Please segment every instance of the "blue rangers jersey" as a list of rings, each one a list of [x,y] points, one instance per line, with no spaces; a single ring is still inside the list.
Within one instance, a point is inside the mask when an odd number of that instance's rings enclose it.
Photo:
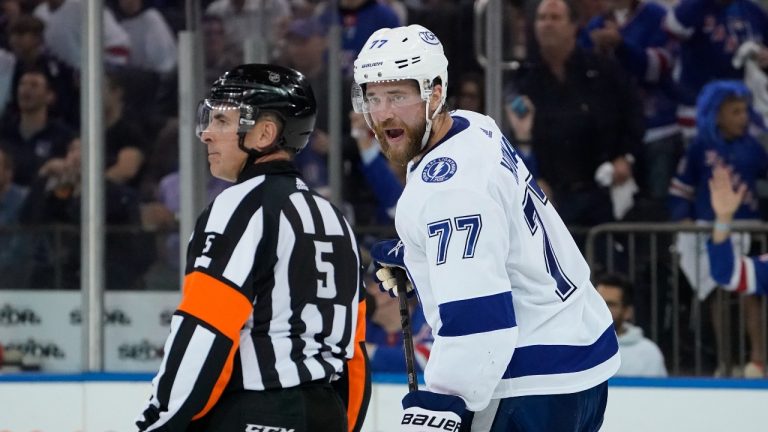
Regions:
[[[405,263],[422,305],[427,322],[433,329],[434,342],[424,374],[427,391],[462,396],[469,410],[478,411],[486,407],[492,398],[571,393],[591,388],[605,381],[615,373],[620,363],[617,340],[606,304],[590,282],[590,270],[566,227],[513,148],[490,117],[460,110],[452,113],[453,123],[449,133],[416,163],[410,163],[407,183],[396,209],[396,229],[405,246]]]
[[[768,168],[768,154],[761,144],[746,131],[742,136],[726,141],[722,136],[717,119],[723,101],[730,97],[737,97],[749,101],[750,95],[746,87],[740,81],[714,81],[703,88],[697,100],[698,135],[687,147],[685,156],[680,161],[677,174],[671,181],[669,192],[670,216],[673,221],[689,219],[709,221],[714,219],[714,212],[711,206],[708,182],[712,174],[712,167],[719,165],[727,165],[733,170],[735,187],[744,182],[748,186],[748,190],[739,209],[735,215],[736,219],[759,219],[758,198],[756,187],[757,179],[764,177]],[[750,116],[757,116],[749,107]]]
[[[734,245],[733,240],[729,239],[716,245],[710,240],[707,245],[711,274],[714,280],[726,289],[742,293],[768,295],[768,254],[755,257],[746,257],[740,254],[738,248]]]
[[[637,2],[622,23],[613,14],[608,16],[600,15],[593,18],[581,33],[579,40],[580,45],[586,49],[592,49],[594,45],[588,34],[593,30],[603,28],[608,20],[617,21],[623,41],[614,53],[623,68],[633,76],[638,84],[642,98],[644,114],[646,121],[646,131],[645,142],[655,141],[672,135],[678,132],[676,111],[677,107],[675,84],[672,79],[672,69],[674,65],[674,58],[678,53],[678,46],[675,40],[667,33],[660,30],[667,12],[663,6],[652,2]]]
[[[743,79],[743,71],[735,69],[732,65],[732,58],[741,44],[747,41],[753,41],[763,45],[768,39],[768,17],[761,7],[749,0],[733,0],[729,2],[721,2],[717,0],[684,0],[667,14],[664,25],[666,30],[685,41],[681,46],[679,80],[678,84],[680,107],[678,111],[679,119],[683,127],[691,127],[695,125],[695,101],[699,92],[705,84],[714,79]]]
[[[756,183],[758,179],[764,177],[768,166],[768,157],[760,143],[753,139],[735,143],[711,143],[698,137],[687,147],[685,155],[679,164],[677,173],[670,183],[669,211],[671,220],[676,221],[686,219],[708,221],[714,220],[714,212],[711,206],[710,195],[708,183],[715,165],[725,164],[731,168],[735,175],[737,184],[747,183],[748,189],[743,201],[735,215],[735,219],[760,219],[759,206]]]

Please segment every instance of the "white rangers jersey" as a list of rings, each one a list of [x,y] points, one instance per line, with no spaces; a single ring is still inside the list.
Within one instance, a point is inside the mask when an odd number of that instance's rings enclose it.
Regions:
[[[617,340],[607,306],[590,281],[590,270],[566,227],[510,144],[490,117],[467,111],[454,111],[453,125],[447,135],[418,162],[409,164],[407,184],[397,206],[396,228],[405,246],[405,262],[435,339],[425,371],[427,391],[462,396],[470,410],[478,411],[486,407],[491,399],[516,396],[572,393],[588,389],[605,381],[616,372],[620,363]]]

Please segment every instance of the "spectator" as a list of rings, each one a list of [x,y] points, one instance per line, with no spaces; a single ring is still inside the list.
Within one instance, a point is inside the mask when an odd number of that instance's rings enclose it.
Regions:
[[[294,68],[306,76],[310,82],[315,93],[315,97],[319,104],[327,103],[328,97],[328,80],[326,60],[326,50],[327,44],[326,27],[314,18],[293,20],[288,27],[285,37],[285,46],[284,55],[287,66]],[[326,109],[321,109],[318,113],[316,127],[328,132],[328,114]]]
[[[118,0],[119,22],[130,38],[131,53],[127,64],[138,68],[155,72],[159,74],[165,74],[173,72],[177,66],[178,56],[176,42],[170,27],[161,14],[154,7],[144,7],[144,0]]]
[[[28,197],[22,209],[21,218],[25,224],[35,226],[48,226],[54,224],[76,227],[80,225],[81,167],[80,141],[77,137],[70,143],[65,157],[48,161],[40,170],[40,175],[32,186]],[[80,234],[66,229],[63,237],[54,250],[51,236],[42,236],[35,244],[36,252],[30,285],[37,288],[53,288],[76,289],[80,287]],[[106,252],[105,261],[107,289],[134,289],[142,287],[144,274],[156,255],[144,236],[118,231],[108,231],[106,237]],[[105,214],[108,227],[139,226],[141,221],[137,194],[129,188],[107,179],[105,193]],[[53,266],[60,266],[63,274],[61,285],[55,285]]]
[[[241,46],[248,40],[253,40],[249,43],[265,41],[265,50],[264,57],[268,62],[279,55],[278,43],[282,39],[284,30],[291,18],[291,8],[287,0],[214,0],[206,9],[205,14],[219,17],[226,25],[224,29],[229,40]]]
[[[18,114],[7,113],[2,126],[2,136],[7,142],[7,149],[15,161],[15,175],[14,182],[23,186],[30,186],[37,173],[38,169],[48,160],[55,157],[63,157],[66,153],[67,145],[74,135],[73,131],[60,120],[49,115],[49,108],[56,98],[55,92],[51,87],[50,77],[42,70],[31,69],[21,75],[16,92],[19,109]]]
[[[335,19],[339,22],[341,29],[341,60],[342,76],[347,79],[352,77],[354,60],[370,36],[377,30],[381,28],[393,28],[401,25],[396,13],[388,6],[375,0],[338,0],[338,11],[332,11],[326,8],[321,12],[320,19],[328,27]]]
[[[616,376],[667,377],[667,372],[662,353],[656,344],[644,336],[642,328],[636,326],[631,323],[633,312],[632,300],[633,296],[632,287],[629,281],[624,277],[618,274],[607,274],[598,279],[596,288],[606,302],[612,316],[619,343],[619,348],[622,360]]]
[[[24,288],[26,272],[22,269],[28,257],[23,235],[15,234],[10,230],[19,225],[19,214],[28,192],[26,188],[13,183],[14,171],[13,157],[0,146],[0,229],[0,271],[4,275],[0,280],[0,288]]]
[[[695,106],[698,94],[708,82],[718,79],[743,79],[743,72],[733,67],[732,60],[739,47],[746,42],[756,42],[761,48],[758,55],[761,68],[768,66],[768,49],[764,46],[768,38],[768,16],[755,2],[748,0],[682,0],[679,4],[668,12],[664,24],[666,30],[681,39],[680,70],[678,86],[679,92],[678,120],[687,138],[696,133],[696,110]]]
[[[22,14],[22,9],[21,0],[0,0],[0,48],[4,49],[9,47],[7,38],[10,25],[14,21]]]
[[[666,15],[666,8],[652,1],[625,0],[610,0],[606,2],[608,10],[590,21],[579,40],[581,47],[611,57],[616,58],[625,71],[633,77],[640,87],[645,118],[645,132],[643,140],[641,164],[644,169],[639,179],[641,184],[640,188],[649,197],[663,204],[677,161],[681,155],[683,144],[676,117],[676,98],[672,73],[677,47],[668,34],[659,30]]]
[[[14,89],[16,88],[19,80],[24,71],[31,69],[44,70],[51,80],[51,85],[55,92],[56,97],[50,109],[51,114],[60,118],[73,128],[79,128],[79,94],[75,76],[72,69],[48,53],[45,47],[43,37],[45,25],[41,20],[31,15],[22,15],[12,23],[9,32],[9,43],[12,51],[16,58],[16,62],[11,81]],[[18,111],[18,102],[16,97],[12,95],[11,106],[12,111]]]
[[[325,27],[317,20],[313,18],[293,20],[288,27],[285,38],[284,55],[287,66],[296,69],[307,77],[313,89],[316,100],[322,103],[328,100],[328,78],[325,60],[327,40]],[[295,162],[308,185],[326,198],[330,197],[330,189],[328,181],[327,157],[330,144],[328,134],[328,117],[327,110],[322,109],[317,112],[316,127],[305,150],[296,156]]]
[[[564,0],[542,0],[536,12],[535,30],[540,60],[524,65],[514,82],[517,94],[524,95],[525,111],[514,112],[507,106],[506,111],[518,146],[529,145],[537,159],[539,176],[537,182],[554,203],[564,222],[569,225],[591,226],[621,217],[631,205],[631,195],[619,201],[619,193],[626,189],[631,193],[634,184],[631,160],[642,139],[642,115],[638,108],[636,91],[616,62],[587,52],[576,45],[577,25],[575,11],[570,3]]]
[[[205,61],[205,83],[212,83],[224,72],[233,68],[243,62],[242,44],[238,44],[231,40],[226,33],[223,19],[217,16],[211,15],[205,15],[202,19],[203,46]]]
[[[81,0],[47,0],[35,7],[34,15],[46,23],[45,35],[45,44],[55,56],[75,70],[79,71],[81,64],[81,45],[84,38],[83,34],[85,27],[82,22],[83,13]],[[103,32],[104,58],[105,63],[115,65],[126,65],[130,52],[130,38],[123,28],[119,25],[110,11],[104,8]]]
[[[480,113],[485,113],[485,93],[484,78],[480,73],[474,72],[467,72],[460,77],[457,81],[457,85],[458,90],[452,105],[454,108],[473,111]]]
[[[372,372],[405,372],[406,368],[398,299],[380,290],[376,281],[366,275],[366,288],[368,296],[368,317],[366,329],[366,346]],[[417,370],[422,371],[427,361],[433,341],[431,329],[424,318],[422,309],[417,301],[411,301],[410,308],[411,326],[413,334],[414,351]]]
[[[139,188],[148,140],[138,123],[124,114],[124,85],[122,81],[123,77],[116,73],[106,75],[104,98],[104,119],[106,130],[106,178],[117,184],[127,185],[138,191]]]
[[[27,189],[13,182],[14,172],[14,162],[12,157],[7,151],[0,147],[0,226],[7,226],[17,224],[19,211],[27,194]]]
[[[711,223],[715,216],[710,200],[708,185],[714,167],[721,165],[729,166],[736,177],[737,183],[746,185],[747,190],[743,202],[733,217],[743,220],[759,220],[756,181],[765,175],[768,168],[768,152],[748,133],[749,120],[757,115],[750,108],[750,94],[745,85],[738,81],[715,81],[705,86],[698,98],[697,105],[698,133],[687,149],[686,153],[670,186],[670,213],[672,220],[682,222]],[[698,295],[699,300],[706,300],[718,284],[711,278],[706,251],[706,241],[702,235],[680,233],[678,237],[676,249],[680,252],[680,266],[688,281]],[[748,297],[746,301],[745,318],[751,345],[751,360],[756,365],[763,365],[763,328],[759,325],[761,304],[755,297]],[[711,315],[715,330],[715,337],[718,347],[723,347],[721,302],[710,301]],[[746,236],[733,239],[744,248],[749,248],[750,238]]]

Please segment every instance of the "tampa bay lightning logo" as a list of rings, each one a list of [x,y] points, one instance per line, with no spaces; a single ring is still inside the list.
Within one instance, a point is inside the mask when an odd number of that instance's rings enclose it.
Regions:
[[[433,183],[443,182],[451,178],[455,173],[457,169],[457,164],[453,159],[446,157],[442,157],[433,160],[426,164],[422,172],[422,179],[424,182]]]
[[[441,43],[438,39],[432,32],[428,31],[420,31],[419,34],[420,38],[426,43],[433,45],[438,45]]]

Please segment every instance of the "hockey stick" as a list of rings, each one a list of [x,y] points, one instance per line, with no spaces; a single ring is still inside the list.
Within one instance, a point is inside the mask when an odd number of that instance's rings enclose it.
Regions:
[[[410,392],[418,391],[418,384],[415,363],[415,359],[413,339],[407,295],[407,276],[404,269],[394,267],[393,269],[396,280],[402,331],[405,357],[408,381],[408,387]]]

